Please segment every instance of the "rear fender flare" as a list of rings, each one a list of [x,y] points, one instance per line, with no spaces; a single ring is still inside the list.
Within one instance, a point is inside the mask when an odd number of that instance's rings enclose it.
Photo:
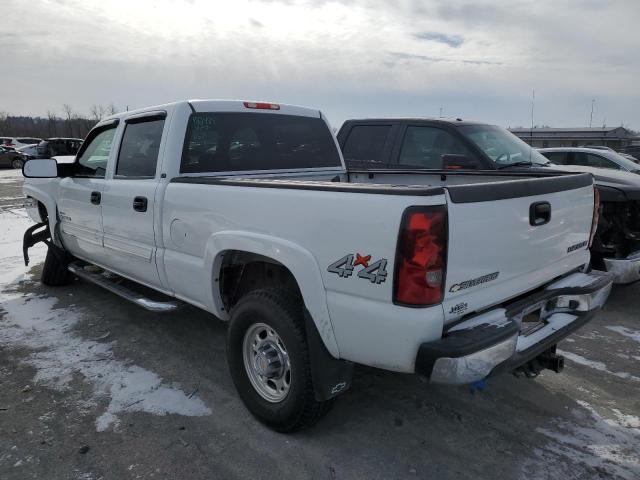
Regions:
[[[284,239],[269,235],[242,231],[224,231],[212,235],[206,243],[204,258],[204,272],[211,272],[212,277],[206,279],[212,286],[209,292],[208,302],[213,312],[221,319],[228,320],[230,314],[225,311],[218,285],[218,279],[225,251],[234,250],[258,254],[272,259],[284,265],[293,275],[299,287],[306,307],[325,346],[332,356],[339,359],[339,351],[331,321],[327,304],[325,289],[318,264],[312,254],[298,245]]]

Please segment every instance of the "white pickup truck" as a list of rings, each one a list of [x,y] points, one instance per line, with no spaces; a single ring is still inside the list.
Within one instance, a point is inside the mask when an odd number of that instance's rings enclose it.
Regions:
[[[185,301],[229,322],[227,348],[230,372],[244,404],[261,421],[280,431],[292,431],[312,424],[328,410],[335,396],[349,388],[354,363],[425,376],[431,383],[468,384],[507,370],[534,376],[543,368],[560,371],[563,359],[554,352],[557,342],[592,318],[608,298],[612,279],[606,274],[588,270],[590,238],[597,222],[592,176],[578,173],[445,172],[376,174],[374,184],[366,172],[348,172],[326,119],[318,110],[267,103],[194,100],[148,108],[109,117],[92,129],[74,161],[28,160],[23,169],[30,213],[37,223],[24,234],[25,262],[29,246],[44,240],[49,247],[42,274],[43,284],[62,285],[76,274],[156,312],[172,310]],[[137,286],[163,294],[161,300],[141,293]]]

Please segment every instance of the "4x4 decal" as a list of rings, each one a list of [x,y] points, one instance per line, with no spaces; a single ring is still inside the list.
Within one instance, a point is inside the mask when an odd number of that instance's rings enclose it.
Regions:
[[[354,254],[350,254],[346,255],[327,267],[327,272],[334,273],[343,278],[347,278],[351,276],[356,266],[364,267],[358,272],[357,277],[369,280],[371,283],[380,284],[386,281],[387,274],[386,267],[387,263],[387,259],[382,258],[370,264],[371,255],[361,255],[356,252],[354,261]]]

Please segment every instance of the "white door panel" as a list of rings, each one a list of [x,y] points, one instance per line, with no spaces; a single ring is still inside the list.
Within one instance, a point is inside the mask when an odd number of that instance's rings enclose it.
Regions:
[[[65,247],[73,253],[84,256],[98,259],[102,258],[102,216],[100,203],[92,203],[92,194],[97,193],[101,196],[104,185],[104,179],[90,178],[75,178],[71,177],[61,180],[59,189],[58,210],[60,217],[60,227]]]
[[[157,184],[154,179],[138,180],[113,179],[108,182],[103,193],[103,217],[104,245],[107,262],[116,271],[149,284],[160,285],[155,256],[154,213],[154,200]],[[147,204],[145,212],[134,209],[134,200],[137,198],[145,198]]]

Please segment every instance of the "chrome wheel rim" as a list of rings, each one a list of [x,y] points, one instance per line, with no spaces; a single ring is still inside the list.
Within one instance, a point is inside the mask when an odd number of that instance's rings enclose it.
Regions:
[[[289,357],[284,343],[276,331],[271,327],[263,323],[255,323],[248,328],[243,339],[243,357],[245,369],[252,385],[262,398],[270,402],[275,403],[283,401],[289,392],[291,383],[291,367]]]
[[[14,160],[13,163],[13,167],[16,169],[22,168],[23,164],[23,161],[21,160]]]

